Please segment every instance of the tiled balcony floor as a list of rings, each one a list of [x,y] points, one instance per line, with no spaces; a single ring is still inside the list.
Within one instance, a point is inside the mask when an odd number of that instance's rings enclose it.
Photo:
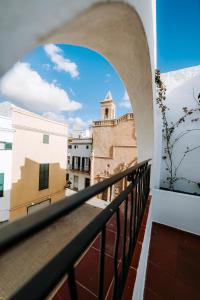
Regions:
[[[193,235],[170,227],[154,223],[152,227],[152,232],[149,255],[148,262],[146,281],[144,296],[144,300],[195,300],[200,299],[200,236]]]
[[[77,265],[75,269],[76,283],[77,285],[78,299],[84,300],[91,299],[91,300],[98,299],[98,270],[99,266],[100,244],[100,235],[95,240],[91,245],[86,252],[83,257]],[[113,270],[114,262],[113,258],[114,254],[114,248],[116,232],[116,220],[114,216],[108,223],[106,227],[106,240],[105,255],[104,292],[104,298],[109,299],[111,292],[114,273],[114,268]],[[53,298],[53,300],[67,300],[71,299],[69,292],[69,288],[66,280]],[[120,270],[120,265],[122,253],[122,240],[121,238],[118,255],[119,268]],[[121,225],[123,225],[123,217],[121,217]],[[121,232],[122,234],[123,227],[121,226]]]
[[[87,250],[78,263],[75,268],[75,278],[77,287],[78,299],[81,300],[90,300],[98,299],[98,270],[99,266],[100,244],[100,236],[98,235],[97,237]],[[116,216],[114,215],[106,225],[106,242],[105,251],[104,294],[104,299],[108,300],[112,299],[113,286],[114,280],[114,253],[116,233]],[[144,234],[150,200],[149,200],[147,204],[137,242],[133,257],[131,262],[130,269],[127,280],[127,284],[123,298],[123,300],[127,300],[132,299],[132,293],[136,275]],[[120,238],[118,254],[118,271],[120,276],[121,269],[122,247],[124,228],[124,210],[122,205],[120,209]],[[66,280],[57,290],[52,300],[69,300],[71,299],[69,291],[68,283]],[[128,208],[127,237],[127,242],[126,249],[128,251],[130,223],[130,212]]]

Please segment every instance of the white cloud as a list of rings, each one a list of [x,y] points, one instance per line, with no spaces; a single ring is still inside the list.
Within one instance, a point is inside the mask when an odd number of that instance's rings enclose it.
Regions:
[[[44,112],[42,115],[47,118],[51,120],[63,123],[67,123],[67,120],[64,115],[57,113],[57,114],[53,112]]]
[[[78,117],[65,117],[64,115],[60,114],[58,114],[50,112],[46,112],[42,114],[44,115],[43,116],[47,118],[58,122],[65,123],[69,126],[68,127],[69,132],[76,130],[82,130],[86,129],[91,125],[92,121],[90,120],[84,121],[82,118]]]
[[[41,113],[45,111],[48,111],[57,113],[61,111],[73,111],[81,108],[82,104],[78,102],[71,100],[65,90],[59,87],[55,83],[49,83],[45,80],[35,71],[31,68],[30,64],[17,62],[12,69],[3,76],[0,82],[0,91],[2,95],[10,100],[12,100],[15,104],[37,113]]]
[[[44,46],[44,49],[46,53],[51,60],[55,65],[55,69],[59,71],[64,71],[70,74],[72,78],[75,78],[79,76],[79,73],[77,65],[69,59],[63,57],[63,50],[53,44],[49,44]]]
[[[70,117],[67,119],[67,123],[68,123],[70,128],[73,130],[78,130],[85,129],[90,125],[89,122],[91,121],[85,121],[79,117]]]
[[[120,106],[130,109],[132,108],[131,105],[129,96],[126,90],[125,91],[125,92],[121,102],[120,101]]]

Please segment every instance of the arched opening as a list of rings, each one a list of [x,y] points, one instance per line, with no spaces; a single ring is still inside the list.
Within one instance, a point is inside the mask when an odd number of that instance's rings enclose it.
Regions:
[[[127,5],[120,3],[104,3],[93,7],[72,21],[42,40],[43,44],[51,43],[55,44],[60,43],[68,43],[76,45],[81,45],[97,51],[107,58],[117,70],[125,83],[129,95],[134,108],[137,129],[138,149],[139,160],[143,160],[152,156],[153,146],[153,125],[151,71],[149,52],[146,38],[141,20],[134,9]],[[39,166],[33,161],[28,161],[25,163],[33,166],[36,170],[45,168],[45,172],[40,172],[45,184],[47,171],[51,166],[47,165]],[[43,142],[45,147],[51,139],[45,137]],[[144,184],[139,182],[136,188],[139,191]],[[26,165],[23,172],[25,178],[31,174],[26,173]],[[60,172],[59,168],[56,164],[54,171]],[[80,161],[76,159],[73,164],[80,164]],[[110,164],[107,164],[109,173]],[[140,174],[140,168],[136,174]],[[41,123],[39,130],[43,127]],[[49,154],[46,150],[46,156]],[[93,270],[97,270],[94,266]],[[112,151],[109,152],[112,156]]]
[[[153,141],[154,137],[153,122],[153,101],[152,80],[151,65],[148,44],[142,22],[138,14],[131,6],[123,3],[102,3],[92,7],[78,16],[73,20],[65,24],[50,34],[48,37],[41,39],[41,43],[68,44],[79,45],[87,47],[96,51],[103,55],[116,69],[121,77],[126,87],[131,100],[132,106],[134,109],[137,132],[138,156],[138,160],[141,161],[153,156]]]
[[[35,205],[50,197],[52,203],[71,194],[72,190],[76,192],[121,172],[137,163],[137,143],[134,116],[127,91],[118,73],[106,58],[97,52],[88,48],[75,45],[47,44],[34,49],[14,65],[12,69],[3,76],[0,83],[0,90],[3,100],[0,100],[0,115],[8,116],[13,124],[14,136],[13,148],[18,150],[14,152],[12,162],[13,168],[11,194],[10,218],[15,219],[25,214],[27,205]],[[40,179],[42,188],[33,185],[29,196],[29,204],[26,200],[28,184],[24,175],[22,179],[22,169],[25,174],[29,172],[37,182],[38,172],[42,174]],[[98,199],[110,201],[119,194],[123,187],[122,185],[116,185],[110,190],[98,195]],[[53,169],[50,163],[56,163],[62,167],[56,178],[58,182],[54,185],[50,180]],[[54,139],[63,134],[64,125],[68,127],[68,136],[63,136],[62,141]],[[39,127],[42,135],[42,145],[37,138]],[[26,145],[20,150],[19,138],[23,139]],[[38,165],[24,163],[27,159],[35,161]],[[65,138],[68,143],[68,149],[64,148]],[[16,205],[20,194],[21,206]],[[33,146],[31,140],[36,140]],[[60,191],[59,197],[55,195]],[[66,184],[63,182],[67,178]],[[66,168],[66,174],[63,173]]]

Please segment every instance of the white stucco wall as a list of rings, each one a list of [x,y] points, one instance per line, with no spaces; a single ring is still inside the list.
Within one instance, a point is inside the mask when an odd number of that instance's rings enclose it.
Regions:
[[[183,230],[189,232],[200,235],[200,197],[191,195],[187,195],[185,194],[159,190],[156,189],[152,191],[152,220],[159,223],[163,224]]]
[[[195,108],[200,108],[200,103],[199,106],[193,96],[197,97],[200,92],[200,66],[188,68],[162,74],[162,78],[167,87],[167,98],[166,103],[169,108],[167,112],[167,117],[169,122],[176,122],[184,113],[182,109],[184,107],[188,107],[188,109]],[[195,130],[185,135],[175,144],[173,152],[173,159],[174,169],[179,163],[188,147],[191,149],[200,146],[200,119],[196,122],[191,122],[192,119],[196,118],[200,118],[200,111],[199,111],[188,118],[187,116],[186,122],[182,123],[175,131],[173,135],[173,139],[186,130]],[[177,171],[177,177],[184,177],[196,182],[200,182],[200,176],[199,171],[200,165],[199,161],[200,153],[200,148],[198,148],[191,152],[185,157]],[[195,184],[189,183],[183,180],[178,180],[174,186],[175,190],[183,191],[187,192],[200,194],[200,188]],[[166,165],[164,160],[162,160],[161,171],[161,186],[168,187],[168,184],[164,183],[164,182],[169,173],[166,170]]]
[[[4,74],[13,64],[33,48],[39,44],[40,38],[46,36],[51,31],[63,25],[63,23],[67,22],[92,5],[96,3],[103,2],[98,0],[86,0],[82,1],[76,0],[72,1],[68,0],[42,0],[44,1],[37,0],[33,1],[21,0],[16,1],[10,0],[0,2],[0,42],[1,46],[0,53],[1,60],[0,65],[0,75]],[[154,30],[153,26],[154,22],[152,18],[152,9],[155,5],[155,0],[127,0],[126,2],[134,7],[142,19],[147,36],[153,66],[155,46],[154,48],[155,41]]]
[[[65,169],[67,159],[65,155],[67,151],[67,126],[63,124],[52,121],[27,111],[20,108],[14,107],[12,110],[12,118],[13,126],[15,129],[13,149],[13,154],[14,154],[12,167],[13,171],[12,177],[13,183],[18,181],[21,176],[21,168],[25,163],[25,159],[30,159],[38,163],[59,163],[60,169]],[[43,134],[49,134],[49,144],[43,144]]]
[[[73,142],[69,144],[72,146],[71,150],[68,146],[68,152],[67,150],[68,156],[70,156],[72,159],[72,156],[85,157],[89,157],[91,156],[92,148],[92,139],[73,139]],[[79,147],[75,148],[74,147],[75,145]],[[88,146],[88,149],[85,147]]]
[[[12,169],[12,150],[0,150],[0,173],[4,173],[4,196],[0,198],[0,223],[9,219],[10,199],[10,194],[12,178],[11,167]],[[5,118],[7,117],[0,116],[0,142],[4,142],[13,143],[13,135],[12,122],[10,118]]]

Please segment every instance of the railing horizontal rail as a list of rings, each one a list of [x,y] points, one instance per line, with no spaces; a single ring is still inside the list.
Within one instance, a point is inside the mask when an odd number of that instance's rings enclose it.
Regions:
[[[135,171],[143,165],[147,164],[151,160],[149,159],[132,167],[101,182],[87,188],[79,192],[68,197],[64,198],[58,202],[51,205],[51,206],[44,208],[37,212],[25,217],[10,223],[6,225],[0,229],[0,251],[4,250],[9,247],[19,242],[23,239],[39,231],[55,221],[60,218],[69,213],[84,203],[91,198],[97,195],[110,186],[114,184]]]
[[[112,202],[103,210],[69,242],[44,265],[41,265],[40,270],[29,279],[23,281],[22,286],[13,290],[9,296],[9,300],[41,300],[47,297],[61,281],[67,273],[67,282],[72,300],[76,300],[78,296],[76,277],[76,264],[80,259],[84,259],[84,254],[94,240],[99,235],[101,238],[101,244],[99,256],[98,279],[98,299],[104,299],[105,275],[105,265],[107,230],[107,225],[111,219],[116,218],[116,230],[113,257],[113,281],[112,299],[117,300],[121,299],[129,267],[135,246],[147,199],[149,193],[150,171],[149,159],[114,176],[69,197],[66,197],[60,201],[29,216],[9,224],[0,230],[0,248],[2,257],[7,252],[7,248],[15,246],[19,242],[26,238],[31,237],[44,228],[82,205],[88,200],[96,195],[101,193],[106,190],[111,193],[114,184],[121,185],[121,190]],[[121,259],[121,274],[118,270],[118,260]],[[122,248],[122,253],[118,250]]]
[[[95,219],[88,224],[63,250],[59,253],[32,279],[30,281],[26,286],[17,292],[12,298],[12,300],[27,299],[31,300],[35,300],[35,290],[42,297],[36,300],[44,299],[52,288],[52,286],[56,285],[59,281],[67,272],[66,270],[70,270],[72,265],[76,262],[83,252],[91,242],[98,234],[103,226],[104,226],[117,210],[120,205],[128,195],[136,184],[130,184],[127,189],[123,191],[120,195],[95,217]],[[42,285],[41,283],[41,278],[48,278]],[[49,280],[49,274],[51,274],[51,280]]]

